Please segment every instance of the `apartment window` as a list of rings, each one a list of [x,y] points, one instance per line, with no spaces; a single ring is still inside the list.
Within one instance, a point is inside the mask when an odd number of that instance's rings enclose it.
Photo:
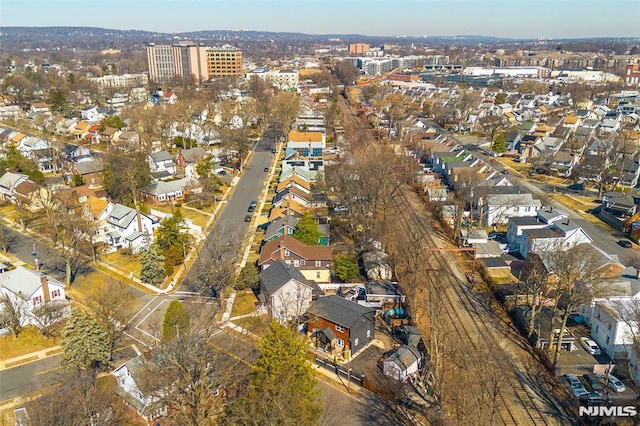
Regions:
[[[345,345],[345,344],[344,340],[340,339],[341,338],[336,338],[335,343],[336,341],[336,346],[340,347],[344,347]]]
[[[315,263],[315,267],[321,267],[321,262],[320,260],[316,260]]]
[[[346,329],[342,326],[337,324],[335,326],[336,331],[340,332],[344,332],[345,330]]]

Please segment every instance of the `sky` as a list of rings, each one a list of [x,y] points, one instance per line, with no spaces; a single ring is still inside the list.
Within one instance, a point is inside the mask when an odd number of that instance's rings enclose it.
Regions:
[[[301,32],[311,34],[358,34],[376,36],[436,36],[477,35],[522,38],[640,37],[640,0],[382,0],[288,0],[11,0],[0,0],[0,26],[85,26],[115,29],[131,29],[166,32],[176,32],[206,30],[254,30],[284,32]]]

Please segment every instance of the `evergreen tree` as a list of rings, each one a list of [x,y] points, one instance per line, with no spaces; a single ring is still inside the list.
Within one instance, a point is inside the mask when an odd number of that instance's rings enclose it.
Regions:
[[[164,263],[164,258],[158,251],[158,249],[154,244],[145,254],[141,259],[141,268],[140,277],[143,282],[155,285],[162,283],[165,278]]]
[[[104,130],[108,127],[119,129],[121,129],[125,126],[120,116],[114,114],[107,117],[101,120],[99,127],[100,131]]]
[[[107,332],[101,328],[94,316],[85,310],[78,308],[74,308],[62,333],[63,340],[62,345],[64,350],[63,359],[64,365],[73,370],[86,369],[97,369],[107,365],[111,358],[111,350],[108,337]]]
[[[505,134],[499,133],[496,137],[493,143],[493,144],[492,148],[494,152],[499,153],[504,153],[507,149],[506,139],[504,135]]]
[[[57,89],[58,90],[54,91],[51,97],[51,110],[54,112],[60,112],[64,111],[67,106],[67,102],[66,98],[64,94],[61,90]]]
[[[304,213],[299,219],[294,232],[293,237],[302,242],[308,245],[318,245],[320,239],[322,235],[319,229],[318,224],[314,218],[308,213]]]
[[[168,218],[162,220],[159,227],[157,228],[156,233],[155,243],[163,253],[173,245],[182,247],[181,246],[187,243],[188,234],[180,232],[186,227],[185,221],[180,209],[176,208],[173,214]]]
[[[352,280],[358,276],[358,268],[355,261],[350,256],[346,255],[341,255],[336,257],[335,262],[335,270],[336,274],[341,281],[347,282]]]
[[[258,271],[254,263],[249,262],[245,266],[241,271],[235,285],[236,289],[241,290],[245,288],[255,288],[259,282],[259,276]]]
[[[287,327],[274,320],[270,323],[269,332],[258,341],[259,356],[252,368],[248,393],[233,405],[223,423],[245,425],[261,424],[306,425],[318,425],[323,411],[316,381],[307,357],[308,343],[294,328]]]
[[[177,300],[173,300],[169,305],[165,314],[162,327],[163,333],[163,339],[165,342],[171,340],[188,332],[190,319],[187,310],[181,302]]]

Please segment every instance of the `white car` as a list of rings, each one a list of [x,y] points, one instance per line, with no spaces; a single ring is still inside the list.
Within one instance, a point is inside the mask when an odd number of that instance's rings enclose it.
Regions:
[[[604,375],[602,379],[604,384],[610,389],[616,392],[624,392],[626,389],[625,385],[617,378],[614,376],[610,374],[606,375]]]
[[[582,338],[581,339],[581,343],[584,348],[589,354],[594,355],[600,355],[601,351],[599,347],[593,340],[584,337]]]

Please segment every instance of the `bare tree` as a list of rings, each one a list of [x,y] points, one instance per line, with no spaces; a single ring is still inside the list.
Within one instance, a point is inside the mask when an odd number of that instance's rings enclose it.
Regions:
[[[550,297],[553,289],[553,285],[549,285],[548,278],[548,272],[541,257],[535,253],[531,253],[527,258],[520,276],[520,280],[524,286],[524,290],[530,310],[529,323],[528,322],[527,336],[531,338],[537,327],[538,319],[538,315],[544,307],[544,301]]]
[[[57,337],[59,334],[60,321],[65,317],[68,306],[68,302],[61,300],[54,300],[40,304],[32,310],[31,316],[42,334],[46,337]]]
[[[18,337],[18,336],[22,330],[22,326],[26,315],[25,306],[25,302],[4,293],[0,293],[0,324],[10,330],[14,337]]]
[[[234,243],[235,239],[233,236],[229,238],[224,235],[229,231],[220,227],[216,227],[212,232],[218,237],[209,238],[199,252],[193,268],[193,277],[195,282],[188,283],[194,291],[198,292],[202,295],[215,295],[218,299],[219,303],[222,303],[222,299],[226,294],[226,290],[234,285],[236,276],[237,248]]]
[[[17,234],[10,230],[5,229],[5,227],[0,224],[0,249],[6,253],[8,253],[11,247],[18,242]]]

